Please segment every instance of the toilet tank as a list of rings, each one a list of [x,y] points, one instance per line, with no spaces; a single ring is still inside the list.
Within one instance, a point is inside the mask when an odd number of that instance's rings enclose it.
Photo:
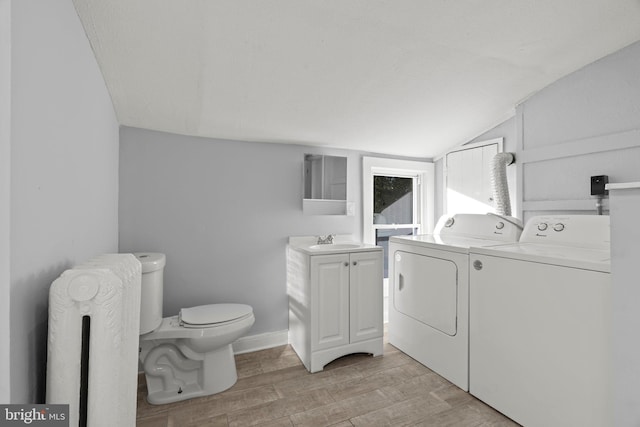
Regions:
[[[141,253],[133,253],[140,262],[142,266],[141,305],[140,310],[140,335],[151,332],[159,326],[162,320],[163,308],[163,273],[166,262],[166,258],[164,254],[160,253],[139,252]]]

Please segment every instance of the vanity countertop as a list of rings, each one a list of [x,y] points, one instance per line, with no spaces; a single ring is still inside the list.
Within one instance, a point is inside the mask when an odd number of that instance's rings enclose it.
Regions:
[[[323,244],[318,244],[318,236],[295,236],[289,238],[289,247],[310,255],[317,255],[341,253],[361,252],[382,250],[382,247],[355,241],[349,236],[334,236],[333,243]]]

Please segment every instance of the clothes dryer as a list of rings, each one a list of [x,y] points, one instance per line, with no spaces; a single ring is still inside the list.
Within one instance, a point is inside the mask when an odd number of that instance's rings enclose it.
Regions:
[[[397,236],[390,238],[389,258],[389,276],[390,296],[388,334],[391,344],[464,390],[468,391],[468,299],[469,247],[474,246],[496,245],[518,241],[522,228],[521,222],[515,218],[495,215],[459,214],[451,216],[443,216],[439,221],[433,235]]]
[[[538,216],[529,220],[517,244],[470,249],[470,392],[477,397],[522,425],[529,427],[569,426],[598,427],[611,425],[608,363],[610,343],[610,269],[609,216],[570,216]]]

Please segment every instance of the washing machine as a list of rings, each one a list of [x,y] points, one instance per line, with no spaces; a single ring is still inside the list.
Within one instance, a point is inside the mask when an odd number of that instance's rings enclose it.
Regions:
[[[432,235],[405,236],[391,237],[389,247],[389,281],[390,293],[388,332],[389,342],[402,351],[464,390],[468,390],[468,301],[469,248],[508,243],[518,241],[523,225],[517,218],[494,215],[459,214],[441,217]]]
[[[528,427],[547,427],[562,426],[599,427],[612,425],[608,365],[611,334],[611,298],[609,216],[570,215],[534,217],[528,221],[518,243],[492,247],[474,247],[470,251],[470,393],[519,423]]]

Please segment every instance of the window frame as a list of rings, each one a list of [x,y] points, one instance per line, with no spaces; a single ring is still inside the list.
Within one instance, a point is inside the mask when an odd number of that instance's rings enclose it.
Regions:
[[[363,243],[375,244],[375,226],[373,222],[373,175],[409,177],[417,177],[419,189],[413,197],[418,202],[414,204],[414,223],[419,225],[418,233],[423,234],[429,233],[433,230],[434,222],[434,182],[435,176],[433,162],[428,162],[369,157],[363,157]],[[386,225],[384,228],[410,228],[405,224]],[[409,227],[415,227],[412,223]]]

